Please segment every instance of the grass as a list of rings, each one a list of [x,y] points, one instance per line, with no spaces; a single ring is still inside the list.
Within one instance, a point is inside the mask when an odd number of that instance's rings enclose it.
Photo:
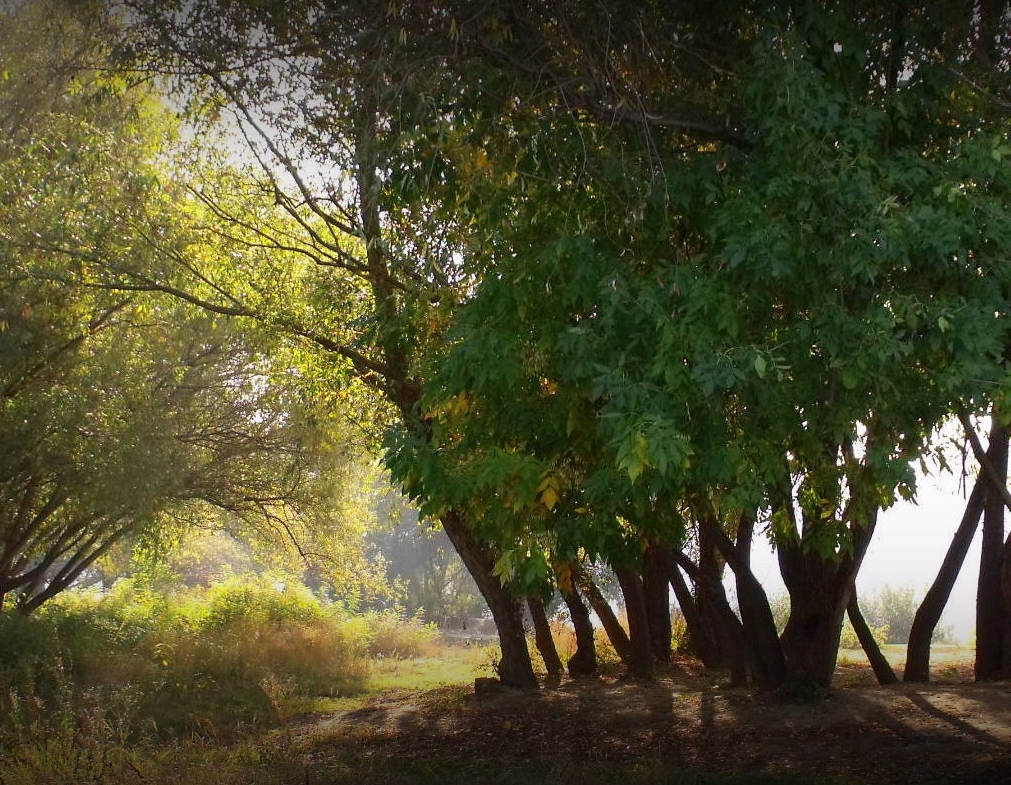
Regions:
[[[365,687],[370,693],[396,689],[409,690],[426,690],[448,685],[471,684],[477,676],[494,676],[494,664],[497,653],[497,646],[445,645],[433,656],[406,659],[400,658],[378,658],[373,660]]]
[[[975,650],[964,645],[950,644],[936,644],[931,648],[931,681],[937,683],[965,683],[973,680],[972,664]],[[839,687],[873,686],[877,683],[870,669],[865,655],[861,649],[840,649],[835,685]],[[901,680],[906,658],[906,644],[885,644],[880,648],[897,675]]]

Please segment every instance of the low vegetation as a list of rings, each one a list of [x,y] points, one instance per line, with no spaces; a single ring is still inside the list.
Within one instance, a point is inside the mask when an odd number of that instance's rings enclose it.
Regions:
[[[32,617],[14,613],[0,616],[0,749],[14,764],[0,779],[4,783],[63,781],[104,781],[108,771],[130,769],[133,758],[124,751],[153,743],[220,741],[279,726],[296,710],[312,709],[314,701],[361,693],[378,659],[420,657],[433,652],[438,634],[435,628],[391,611],[351,615],[338,605],[326,605],[302,586],[249,577],[169,594],[156,592],[134,581],[122,581],[110,594],[68,593]]]

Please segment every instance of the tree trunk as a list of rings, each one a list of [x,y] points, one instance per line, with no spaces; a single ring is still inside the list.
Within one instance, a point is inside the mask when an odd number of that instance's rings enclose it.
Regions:
[[[670,662],[672,658],[672,635],[670,597],[667,566],[669,562],[669,555],[662,546],[652,545],[647,548],[644,556],[642,582],[646,615],[648,624],[651,647],[654,657],[661,662]]]
[[[635,569],[628,567],[615,568],[615,573],[623,593],[629,630],[630,649],[626,665],[628,676],[639,679],[650,679],[654,678],[653,655],[650,637],[650,630],[641,577]]]
[[[809,567],[824,572],[823,576],[816,577],[812,575],[802,581],[795,580],[788,584],[791,604],[790,617],[782,636],[783,653],[786,660],[786,672],[782,683],[789,691],[804,694],[813,690],[826,690],[830,688],[836,664],[843,617],[850,598],[849,577],[839,574],[838,566],[819,558],[808,555]]]
[[[668,570],[669,580],[685,621],[692,653],[699,658],[707,669],[723,667],[724,661],[714,628],[709,619],[704,619],[675,559],[672,557]],[[680,554],[683,558],[688,559],[686,555]]]
[[[1005,677],[1011,677],[1011,533],[1004,544],[1001,569],[1001,582],[1006,611],[1005,615],[1003,657],[1003,661]]]
[[[680,552],[675,555],[676,562],[695,583],[696,589],[697,606],[705,634],[714,643],[716,667],[729,666],[732,686],[746,686],[749,682],[749,674],[756,672],[756,666],[748,664],[753,660],[750,644],[741,622],[730,606],[722,580],[722,567],[717,560],[714,550],[700,530],[700,542],[701,554],[697,568],[686,555]]]
[[[853,592],[854,580],[872,535],[877,516],[876,509],[864,527],[851,523],[853,543],[851,552],[832,559],[824,559],[798,541],[781,544],[779,550],[781,572],[790,595],[791,609],[789,620],[781,638],[787,669],[782,683],[788,690],[802,694],[829,689],[834,675],[843,620]],[[820,521],[811,523],[811,527],[822,525]]]
[[[961,522],[953,537],[938,573],[916,612],[909,634],[903,680],[909,682],[929,682],[931,641],[974,536],[983,508],[985,478],[978,478],[969,497]]]
[[[757,682],[765,688],[771,688],[780,684],[784,666],[783,654],[773,614],[765,591],[751,569],[751,551],[755,522],[753,515],[741,515],[734,549],[736,558],[732,564],[742,623],[748,640],[754,652],[753,658],[757,670],[755,676]]]
[[[748,660],[756,683],[764,689],[772,689],[780,686],[785,679],[786,665],[774,619],[764,589],[750,568],[750,564],[740,543],[736,544],[723,531],[715,517],[707,515],[700,518],[700,525],[716,545],[734,573]]]
[[[441,518],[444,529],[476,583],[491,611],[496,625],[502,657],[498,665],[498,674],[502,683],[508,686],[520,688],[537,688],[538,684],[534,673],[526,640],[519,603],[493,573],[494,561],[489,551],[476,540],[457,511],[449,511]]]
[[[589,612],[579,596],[571,580],[566,587],[560,583],[560,591],[568,609],[573,626],[576,640],[576,651],[567,663],[569,675],[573,677],[589,676],[597,672],[594,632]]]
[[[594,612],[598,616],[611,644],[622,661],[627,663],[631,652],[631,644],[628,635],[599,589],[585,571],[578,569],[575,575],[579,587],[583,592]]]
[[[1005,503],[1001,489],[1007,487],[1009,427],[997,423],[998,412],[992,414],[995,423],[991,430],[990,441],[986,455],[989,459],[990,467],[984,466],[981,471],[989,481],[985,483],[981,557],[976,606],[976,653],[974,670],[976,681],[990,681],[1005,678],[1005,642],[1008,613],[1002,588],[1002,568],[1004,544]]]
[[[564,669],[556,648],[551,631],[550,624],[547,618],[543,602],[537,598],[528,598],[527,602],[534,628],[536,646],[545,666],[548,675],[554,678],[560,677]]]
[[[882,653],[859,607],[856,591],[854,589],[847,608],[848,616],[875,675],[880,685],[885,685],[897,683],[898,679],[889,663]]]

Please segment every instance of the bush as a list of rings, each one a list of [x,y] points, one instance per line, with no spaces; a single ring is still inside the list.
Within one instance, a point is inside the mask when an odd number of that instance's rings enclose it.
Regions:
[[[29,686],[36,692],[43,686],[41,682],[57,666],[62,670],[60,652],[61,646],[57,628],[50,620],[38,617],[27,617],[19,613],[0,613],[0,687]]]
[[[856,650],[861,648],[861,644],[855,630],[848,618],[844,622],[844,624],[841,632],[840,647],[844,649]],[[889,630],[888,625],[878,626],[871,626],[869,621],[868,623],[873,637],[879,647],[885,645],[888,641]]]
[[[140,582],[122,581],[107,595],[68,592],[42,608],[37,615],[0,614],[0,687],[9,705],[34,706],[38,714],[67,713],[73,704],[82,711],[88,695],[128,690],[137,709],[135,731],[143,726],[165,736],[186,733],[214,736],[239,723],[262,727],[277,722],[281,695],[295,699],[359,691],[368,675],[370,656],[411,658],[431,653],[439,635],[434,627],[390,611],[349,617],[340,607],[323,603],[302,585],[254,579],[231,579],[206,589],[194,588],[171,594],[154,591]]]
[[[232,628],[243,625],[317,623],[324,617],[325,613],[318,599],[305,587],[298,584],[292,585],[282,581],[272,581],[268,578],[231,578],[219,584],[213,585],[207,595],[206,609],[202,627],[207,630]]]

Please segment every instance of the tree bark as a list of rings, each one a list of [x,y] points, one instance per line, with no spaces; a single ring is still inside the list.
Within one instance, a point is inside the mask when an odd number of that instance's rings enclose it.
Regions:
[[[672,633],[669,583],[667,566],[669,561],[669,555],[662,546],[652,545],[646,549],[643,563],[642,584],[651,647],[654,657],[661,662],[669,663],[672,658]]]
[[[629,637],[608,603],[590,577],[584,570],[577,570],[575,576],[579,587],[583,592],[594,612],[598,616],[611,644],[622,661],[627,663],[631,652],[631,645]]]
[[[461,514],[454,509],[441,516],[443,527],[476,583],[491,611],[497,628],[501,653],[501,659],[498,665],[498,674],[502,683],[508,686],[520,688],[537,688],[538,684],[534,673],[528,648],[519,603],[493,573],[494,561],[488,549],[481,545],[469,530]]]
[[[853,593],[854,580],[872,535],[877,516],[876,509],[865,525],[850,524],[853,543],[851,552],[828,560],[803,547],[801,540],[781,544],[779,550],[781,572],[790,595],[791,607],[790,617],[781,638],[786,670],[782,683],[788,690],[803,694],[813,690],[828,690],[831,686],[838,654],[843,618]],[[811,527],[823,524],[813,521]]]
[[[898,680],[891,666],[881,651],[859,607],[856,591],[854,589],[847,608],[847,613],[863,649],[871,665],[873,671],[880,685],[896,684]]]
[[[706,515],[699,519],[703,530],[707,531],[732,570],[735,578],[748,659],[750,663],[754,680],[764,689],[771,689],[781,686],[785,678],[787,664],[765,591],[751,569],[748,560],[742,557],[742,549],[729,538],[712,515]]]
[[[560,677],[564,670],[563,665],[557,651],[543,603],[539,598],[528,598],[527,603],[533,624],[535,635],[535,643],[549,676],[556,678]]]
[[[732,565],[743,627],[748,639],[753,641],[756,681],[768,689],[779,683],[783,660],[783,656],[774,617],[765,591],[751,569],[751,552],[755,523],[754,515],[744,514],[739,518],[735,549],[736,559]]]
[[[732,687],[745,687],[755,669],[751,665],[751,649],[741,621],[730,606],[723,584],[723,566],[717,559],[715,548],[700,529],[699,538],[700,548],[699,565],[694,564],[686,554],[678,552],[673,556],[680,567],[696,585],[696,603],[705,633],[714,643],[716,668],[728,667],[730,671],[730,682]]]
[[[909,634],[903,680],[909,682],[928,682],[930,670],[930,652],[932,637],[948,600],[976,531],[983,508],[985,478],[977,478],[970,495],[961,522],[953,537],[938,573],[916,612]]]
[[[990,681],[1005,678],[1005,642],[1008,613],[1002,588],[1002,568],[1004,545],[1005,501],[1001,491],[1006,489],[1008,466],[1008,444],[1011,430],[997,421],[998,413],[994,411],[989,445],[986,453],[990,466],[983,465],[981,472],[989,481],[985,483],[983,515],[981,559],[977,593],[976,620],[976,652],[974,670],[976,681]]]
[[[569,582],[567,586],[562,586],[560,581],[560,591],[568,609],[573,626],[576,640],[576,650],[572,657],[566,662],[570,677],[578,677],[594,675],[597,671],[594,631],[589,612],[579,596],[573,584]]]
[[[707,669],[715,669],[723,666],[724,660],[713,626],[707,618],[705,621],[674,557],[672,557],[668,569],[669,580],[685,621],[692,653],[699,658]],[[689,558],[685,554],[680,554],[685,559]]]
[[[1011,677],[1011,534],[1009,534],[1003,549],[1001,572],[1001,582],[1006,611],[1004,629],[1003,662],[1005,677]]]
[[[642,679],[650,679],[654,678],[653,655],[650,637],[650,630],[641,577],[635,569],[628,567],[620,567],[614,569],[624,597],[629,630],[629,656],[626,663],[628,675],[633,678]]]

